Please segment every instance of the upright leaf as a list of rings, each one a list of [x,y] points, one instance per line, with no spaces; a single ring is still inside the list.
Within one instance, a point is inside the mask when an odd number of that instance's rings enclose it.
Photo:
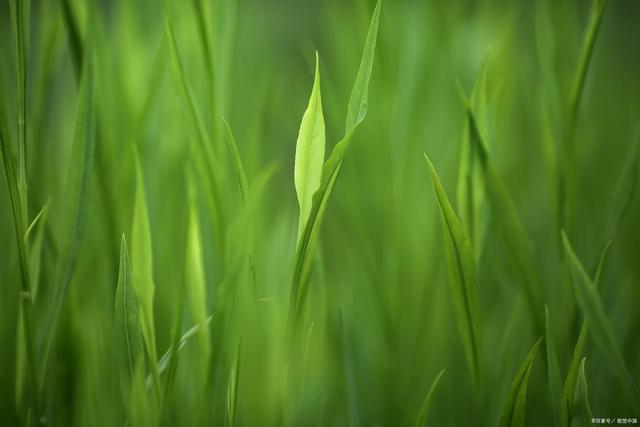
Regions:
[[[322,168],[322,174],[319,188],[313,195],[309,217],[298,240],[290,298],[290,315],[289,324],[293,327],[294,316],[298,316],[306,294],[307,284],[304,279],[308,268],[310,258],[327,203],[339,174],[345,154],[351,142],[355,130],[366,116],[369,82],[372,70],[381,4],[379,0],[373,14],[359,69],[349,103],[349,112],[346,121],[346,130],[344,138],[335,145],[329,157]]]
[[[480,162],[487,198],[491,207],[491,212],[501,230],[507,246],[509,255],[520,280],[536,329],[542,333],[544,330],[543,309],[540,284],[541,284],[535,262],[535,255],[530,241],[512,200],[503,181],[499,177],[494,168],[485,144],[478,129],[473,112],[468,108],[468,114],[471,125],[470,130],[473,145],[477,151]]]
[[[593,425],[592,421],[593,415],[590,406],[588,396],[587,384],[585,372],[585,366],[586,358],[583,358],[580,363],[577,380],[575,387],[575,394],[573,400],[573,417],[571,423],[571,427],[587,427]]]
[[[433,395],[438,384],[445,371],[443,368],[433,381],[426,394],[421,407],[416,423],[416,427],[427,427],[427,420],[432,401]]]
[[[239,371],[241,354],[241,343],[239,341],[233,364],[230,370],[229,374],[227,390],[227,418],[226,416],[227,427],[234,427],[236,424],[238,400]]]
[[[153,276],[153,261],[151,235],[142,169],[138,155],[136,150],[134,157],[135,161],[136,186],[131,236],[131,264],[133,275],[133,285],[140,310],[143,339],[150,361],[153,375],[157,378],[157,356],[153,309],[155,286]]]
[[[425,153],[425,157],[438,201],[448,249],[448,255],[451,277],[452,302],[456,313],[456,318],[461,335],[469,368],[475,381],[479,381],[479,355],[478,314],[478,303],[476,287],[475,266],[470,242],[454,210],[449,201],[436,171],[429,157]]]
[[[563,389],[561,413],[561,425],[566,426],[571,415],[571,404],[574,395],[578,372],[582,357],[585,343],[589,327],[588,319],[584,318],[582,325],[574,350]],[[593,279],[594,288],[598,288],[606,255],[612,242],[608,242],[601,254]]]
[[[545,335],[546,351],[548,378],[550,393],[554,417],[554,421],[558,427],[561,425],[562,395],[562,381],[559,363],[550,326],[549,313],[548,307],[545,304]]]
[[[316,51],[316,59],[315,78],[307,109],[304,113],[300,128],[296,146],[294,169],[294,179],[300,212],[298,230],[298,239],[302,233],[310,214],[313,195],[319,187],[324,159],[325,145],[325,127],[322,106],[320,84],[320,77],[318,53]]]
[[[526,403],[526,396],[529,378],[537,350],[542,340],[541,336],[532,347],[524,361],[511,385],[508,397],[503,410],[499,425],[501,427],[524,427]]]
[[[133,381],[137,364],[141,364],[144,373],[144,351],[138,305],[132,281],[131,269],[125,236],[123,233],[121,241],[118,280],[116,291],[114,317],[114,336],[116,355],[120,368],[120,378],[124,385],[130,385]]]
[[[347,114],[345,122],[345,136],[361,122],[366,116],[368,104],[368,89],[373,67],[375,49],[379,24],[379,19],[381,7],[381,0],[377,1],[370,24],[362,56],[360,65],[347,107]]]
[[[202,255],[202,247],[200,227],[194,186],[191,178],[188,178],[190,198],[189,209],[189,218],[187,236],[187,243],[185,265],[185,275],[190,312],[193,319],[204,331],[198,335],[199,353],[201,371],[203,375],[207,373],[210,353],[211,351],[210,334],[206,332],[207,328],[206,291],[206,280]]]
[[[593,334],[594,341],[606,357],[610,365],[615,371],[623,383],[627,383],[634,394],[639,397],[636,387],[628,371],[621,352],[614,337],[613,331],[608,320],[601,300],[591,280],[588,276],[582,264],[576,255],[566,235],[563,230],[562,237],[566,255],[570,265],[576,299],[580,308],[588,321]]]
[[[224,125],[227,135],[226,141],[227,141],[228,148],[232,156],[233,161],[243,202],[246,206],[248,195],[248,185],[245,170],[237,145],[234,135],[227,121],[223,118]]]

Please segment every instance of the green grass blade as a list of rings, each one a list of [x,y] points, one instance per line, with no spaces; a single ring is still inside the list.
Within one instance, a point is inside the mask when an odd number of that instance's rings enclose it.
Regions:
[[[562,382],[559,362],[555,346],[555,341],[551,332],[548,307],[545,304],[545,333],[546,353],[548,377],[550,396],[549,396],[552,404],[555,426],[561,426],[561,415],[563,401],[562,400]]]
[[[64,198],[65,220],[63,228],[61,250],[56,270],[53,308],[44,356],[41,383],[41,388],[46,380],[47,366],[55,337],[56,328],[68,290],[72,280],[83,237],[88,208],[89,195],[95,148],[95,120],[93,96],[94,89],[92,67],[86,66],[81,80],[79,99],[77,110],[73,144]]]
[[[133,382],[136,366],[140,363],[144,364],[144,351],[138,305],[132,281],[131,266],[125,236],[123,233],[121,241],[118,281],[116,290],[114,314],[114,338],[120,369],[120,378],[123,385],[129,385]]]
[[[360,65],[348,104],[345,122],[345,136],[360,123],[366,117],[368,102],[368,87],[372,72],[378,31],[381,6],[381,0],[378,0],[372,16],[363,52]]]
[[[427,423],[428,415],[430,410],[434,392],[435,392],[436,388],[439,383],[441,378],[445,372],[443,368],[436,377],[431,384],[423,401],[416,423],[416,427],[426,427]]]
[[[192,178],[188,178],[189,196],[189,215],[187,235],[187,243],[185,265],[185,277],[187,290],[188,304],[192,318],[205,332],[198,335],[199,358],[202,377],[207,373],[211,350],[210,335],[207,331],[206,286],[206,280],[203,261],[201,235],[195,190]]]
[[[35,341],[33,317],[33,303],[31,277],[27,247],[24,237],[26,233],[26,228],[18,183],[14,161],[9,140],[8,121],[5,109],[4,90],[2,79],[0,79],[0,141],[2,157],[12,212],[13,226],[16,240],[19,265],[21,293],[19,303],[20,304],[18,326],[20,334],[17,350],[17,357],[21,356],[20,351],[25,350],[26,362],[27,366],[23,370],[20,366],[22,359],[18,358],[18,365],[16,369],[16,385],[20,391],[23,383],[22,376],[24,370],[28,371],[31,390],[36,391],[38,387],[37,380],[37,369],[35,357]],[[36,393],[35,411],[39,407],[38,398],[40,394]],[[21,397],[19,393],[17,397],[18,403]]]
[[[507,400],[505,404],[499,424],[500,427],[524,427],[526,403],[526,396],[529,378],[537,350],[542,340],[541,336],[532,347],[520,368],[511,386]]]
[[[50,204],[49,198],[43,207],[36,216],[25,233],[25,244],[29,249],[29,266],[30,280],[32,288],[33,302],[37,300],[39,288],[42,259],[43,245],[49,208]]]
[[[621,352],[614,337],[613,331],[607,317],[601,300],[593,283],[586,273],[582,264],[575,253],[568,239],[567,235],[563,232],[562,237],[566,255],[569,261],[571,270],[576,298],[579,306],[589,323],[593,338],[599,348],[607,359],[611,367],[624,383],[628,384],[632,392],[638,397],[636,387],[630,375]]]
[[[322,168],[322,174],[318,190],[314,193],[308,220],[298,240],[290,298],[290,326],[293,321],[293,316],[298,316],[306,294],[307,283],[304,279],[310,262],[310,255],[313,249],[328,200],[330,196],[340,171],[344,157],[349,146],[356,128],[366,115],[368,93],[368,89],[373,63],[381,3],[379,0],[372,17],[358,73],[349,104],[352,110],[358,105],[358,113],[352,113],[353,117],[347,116],[346,125],[347,130],[343,139],[335,145],[329,157]]]
[[[563,389],[563,394],[561,418],[561,422],[562,426],[566,426],[571,415],[571,403],[573,399],[579,367],[583,354],[589,327],[587,319],[584,319],[581,328],[574,350]],[[612,242],[608,242],[601,254],[593,279],[593,285],[596,290],[598,288],[606,255]]]
[[[504,183],[497,174],[495,170],[485,144],[479,132],[473,112],[468,108],[468,113],[471,124],[471,136],[473,144],[478,154],[480,161],[487,198],[491,207],[491,212],[502,232],[503,237],[508,248],[508,252],[522,286],[537,331],[544,332],[543,307],[541,293],[540,282],[535,262],[535,256],[532,245],[528,237],[512,200]]]
[[[440,209],[443,226],[446,238],[451,277],[452,302],[456,313],[456,318],[462,338],[468,365],[474,381],[479,381],[479,355],[480,347],[478,329],[478,300],[477,296],[475,264],[470,243],[465,231],[448,199],[439,177],[429,157],[425,153],[425,157]]]
[[[26,103],[27,75],[27,55],[28,21],[29,17],[27,13],[29,9],[28,1],[20,0],[9,0],[12,24],[14,30],[16,78],[18,137],[18,156],[17,181],[22,209],[23,221],[27,222],[28,209],[27,182],[27,137],[26,116],[27,112]]]
[[[227,136],[226,139],[228,148],[231,154],[243,203],[246,205],[248,197],[248,183],[245,170],[234,135],[227,121],[223,118],[223,122]]]
[[[153,306],[155,289],[153,274],[153,259],[151,235],[142,169],[138,155],[136,150],[135,156],[135,164],[136,188],[131,233],[131,264],[134,290],[139,304],[143,339],[151,367],[151,372],[158,385],[157,356]]]
[[[592,0],[592,5],[590,15],[590,20],[585,35],[571,91],[569,109],[569,117],[571,129],[574,129],[587,75],[593,51],[608,0]]]
[[[575,387],[575,394],[573,400],[573,410],[572,412],[574,415],[571,421],[571,426],[580,427],[588,427],[593,425],[592,421],[593,415],[589,404],[587,382],[585,372],[585,366],[586,358],[583,358],[580,363],[578,373],[577,381]]]
[[[298,240],[304,229],[310,213],[313,196],[320,184],[325,152],[325,125],[323,116],[320,83],[319,59],[316,51],[316,58],[315,77],[308,105],[304,113],[301,123],[296,146],[294,169],[294,181],[300,210],[298,230]]]

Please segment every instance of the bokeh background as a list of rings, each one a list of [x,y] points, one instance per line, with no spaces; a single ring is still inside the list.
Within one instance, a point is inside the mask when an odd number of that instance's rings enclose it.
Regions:
[[[299,390],[283,389],[283,367],[290,356],[284,343],[298,219],[293,170],[297,134],[313,83],[315,51],[319,53],[323,109],[326,122],[327,152],[341,138],[346,108],[375,3],[369,0],[203,0],[216,72],[211,75],[198,24],[198,1],[168,1],[186,76],[219,157],[222,220],[213,221],[205,185],[196,181],[211,339],[211,382],[202,390],[196,344],[185,345],[166,410],[167,425],[224,425],[228,374],[241,341],[236,425],[414,425],[430,382],[444,368],[427,421],[429,425],[497,425],[510,386],[530,347],[542,333],[534,326],[504,238],[486,201],[478,213],[484,232],[472,238],[476,255],[482,361],[486,374],[484,391],[478,392],[470,378],[452,307],[445,242],[437,202],[422,153],[430,155],[454,206],[466,123],[465,105],[458,86],[470,93],[475,84],[481,109],[479,121],[498,175],[503,179],[532,244],[564,380],[582,320],[560,238],[558,176],[567,167],[558,152],[566,133],[565,114],[591,10],[590,1],[475,1],[385,0],[382,7],[367,117],[357,132],[325,214],[312,271],[304,329],[308,361],[291,375],[305,379]],[[78,50],[92,59],[94,74],[95,155],[83,208],[86,219],[70,286],[55,334],[43,403],[48,425],[123,425],[150,396],[137,396],[129,406],[123,401],[116,372],[113,321],[121,236],[130,234],[136,182],[132,146],[137,147],[144,177],[153,248],[155,290],[154,309],[158,354],[170,347],[185,274],[185,246],[189,208],[186,172],[194,162],[189,143],[197,137],[194,121],[180,88],[165,27],[161,1],[86,1],[33,0],[28,9],[26,103],[29,222],[47,202],[35,301],[36,359],[43,357],[68,207],[64,203],[65,183],[69,172],[79,87]],[[594,47],[576,122],[569,238],[590,275],[608,237],[614,241],[605,260],[599,294],[632,378],[640,381],[640,221],[640,197],[632,193],[624,216],[611,236],[610,212],[621,203],[613,198],[640,129],[640,3],[633,0],[609,0]],[[0,187],[0,418],[5,425],[26,424],[16,378],[20,363],[18,313],[20,287],[17,248],[7,185]],[[589,336],[585,350],[589,398],[594,417],[640,417],[636,400]],[[17,98],[14,36],[8,0],[0,3],[0,66],[11,146],[17,157]],[[543,348],[533,367],[527,399],[526,425],[552,425],[553,415]],[[234,132],[252,191],[249,228],[225,142],[222,116]],[[255,265],[255,283],[247,276],[246,253],[250,245]],[[80,44],[74,48],[69,22],[76,22]],[[195,322],[185,308],[183,332]],[[140,424],[154,423],[141,415]]]

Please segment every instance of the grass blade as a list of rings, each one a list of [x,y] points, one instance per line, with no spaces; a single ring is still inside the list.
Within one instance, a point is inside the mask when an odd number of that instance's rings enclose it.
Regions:
[[[349,134],[351,130],[364,120],[367,111],[368,101],[368,87],[372,72],[378,31],[381,6],[381,0],[378,0],[375,8],[372,17],[367,36],[360,65],[348,104],[347,115],[345,121],[345,135]]]
[[[136,190],[131,233],[131,260],[133,285],[140,309],[141,322],[143,339],[151,367],[151,371],[156,384],[158,385],[157,356],[153,309],[155,286],[153,276],[153,260],[151,235],[142,169],[138,155],[136,150],[135,157]]]
[[[428,416],[432,401],[433,395],[438,384],[445,371],[443,368],[433,381],[423,401],[416,423],[416,427],[427,427],[427,422]]]
[[[290,300],[290,325],[293,321],[293,316],[298,316],[306,294],[307,285],[304,279],[308,270],[310,258],[326,206],[340,171],[345,154],[350,144],[356,128],[362,121],[366,115],[368,94],[368,89],[373,63],[381,5],[379,0],[372,17],[359,69],[349,103],[351,113],[347,114],[345,135],[342,140],[335,145],[329,157],[322,168],[322,174],[318,190],[314,193],[308,220],[298,240]]]
[[[524,427],[526,403],[526,395],[528,386],[528,382],[537,350],[542,340],[541,336],[532,347],[520,368],[511,386],[508,397],[503,410],[499,425],[501,427]]]
[[[571,415],[571,404],[575,391],[575,387],[580,364],[584,349],[588,332],[588,322],[586,318],[583,321],[577,342],[574,348],[573,354],[563,388],[563,396],[561,412],[561,425],[566,426]],[[611,244],[610,241],[605,247],[601,254],[599,261],[593,280],[593,285],[596,290],[598,288],[606,255]]]
[[[203,375],[207,373],[211,350],[210,336],[207,332],[206,287],[206,280],[202,255],[202,247],[199,216],[198,216],[197,203],[193,181],[191,177],[188,178],[189,196],[189,216],[187,236],[187,244],[185,264],[185,276],[189,306],[192,318],[205,332],[198,335],[200,367]]]
[[[240,368],[241,352],[241,341],[239,341],[236,353],[235,354],[233,366],[231,368],[229,374],[227,392],[227,418],[226,416],[227,427],[234,427],[236,424],[236,418],[238,402],[239,366]]]
[[[545,333],[546,353],[548,377],[550,396],[554,417],[554,421],[558,427],[563,424],[561,422],[562,400],[562,382],[560,368],[557,353],[555,347],[554,340],[551,332],[548,307],[545,304]]]
[[[425,153],[425,157],[440,209],[443,226],[445,231],[450,269],[452,279],[451,283],[452,301],[464,347],[468,365],[474,381],[479,381],[479,351],[480,347],[478,329],[478,301],[476,287],[476,279],[475,266],[470,242],[456,214],[448,199],[439,177],[429,157]]]
[[[496,173],[485,145],[479,132],[473,112],[468,107],[468,114],[471,125],[471,138],[480,160],[487,198],[491,207],[491,213],[495,216],[507,246],[509,255],[522,284],[531,315],[534,321],[537,331],[544,332],[543,309],[540,282],[535,264],[535,256],[532,245],[527,235],[516,209],[504,183]]]
[[[622,381],[627,383],[636,397],[640,397],[627,368],[622,355],[614,337],[613,331],[605,313],[604,307],[594,285],[584,269],[583,265],[577,257],[568,239],[567,235],[563,232],[562,237],[566,255],[570,264],[576,298],[579,306],[588,321],[592,331],[594,340]]]
[[[313,195],[319,187],[324,159],[325,151],[325,127],[322,106],[320,84],[320,77],[318,53],[316,51],[316,63],[314,83],[307,108],[304,113],[301,123],[296,146],[294,169],[294,181],[300,210],[298,230],[298,240],[303,231],[310,213]]]
[[[583,358],[580,363],[577,380],[575,387],[575,394],[573,400],[573,413],[574,415],[571,421],[571,426],[582,427],[582,426],[587,427],[593,425],[592,421],[593,415],[589,404],[587,384],[585,372],[585,366],[586,358]]]
[[[123,233],[121,241],[118,281],[116,291],[114,314],[114,337],[120,369],[120,378],[123,383],[130,385],[134,378],[136,366],[141,362],[144,372],[144,351],[139,314],[139,309],[132,281],[131,268],[125,236]]]
[[[223,118],[223,122],[227,136],[226,140],[228,148],[232,156],[233,161],[243,203],[246,205],[248,197],[248,183],[245,170],[238,148],[234,135],[227,121]]]

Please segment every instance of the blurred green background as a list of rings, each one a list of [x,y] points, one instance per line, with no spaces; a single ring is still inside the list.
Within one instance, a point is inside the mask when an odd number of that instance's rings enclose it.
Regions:
[[[511,2],[387,0],[382,6],[367,118],[358,129],[325,214],[312,269],[302,339],[307,359],[288,364],[292,356],[285,343],[287,310],[295,255],[298,217],[293,171],[297,135],[313,82],[315,50],[319,53],[328,154],[343,133],[343,119],[375,3],[371,0],[235,0],[173,1],[168,3],[185,72],[219,159],[215,169],[220,182],[219,218],[213,219],[207,185],[195,176],[212,347],[209,373],[199,370],[197,344],[185,344],[162,418],[167,425],[414,425],[431,382],[442,369],[446,371],[434,393],[427,425],[497,425],[517,370],[541,332],[534,325],[502,232],[486,201],[477,212],[484,231],[471,237],[476,258],[484,390],[478,392],[470,377],[451,302],[446,248],[438,205],[422,153],[429,153],[454,206],[466,123],[465,106],[456,81],[470,94],[477,80],[478,122],[498,175],[504,181],[531,243],[564,381],[582,320],[560,238],[558,174],[572,170],[567,233],[584,266],[591,275],[606,239],[613,241],[603,267],[599,295],[631,377],[640,382],[640,222],[640,197],[631,194],[622,220],[612,225],[610,212],[621,206],[615,196],[640,128],[640,1],[609,0],[594,47],[576,120],[574,154],[569,160],[559,154],[567,132],[565,114],[590,16],[590,1],[548,0]],[[116,369],[113,323],[121,235],[130,235],[136,183],[133,148],[139,153],[149,213],[155,280],[154,316],[158,355],[171,346],[184,278],[189,201],[185,171],[198,167],[189,143],[198,137],[195,122],[181,90],[165,28],[162,1],[19,0],[26,8],[26,149],[29,223],[48,202],[37,275],[31,284],[39,289],[33,304],[36,361],[42,360],[47,336],[55,334],[42,394],[43,421],[48,425],[151,425],[161,421],[141,409],[152,400],[149,392],[123,399]],[[51,332],[51,313],[69,208],[65,203],[65,184],[70,170],[80,75],[71,26],[76,25],[78,48],[92,63],[94,99],[89,109],[96,122],[94,159],[82,208],[85,218],[73,273],[57,327]],[[17,383],[25,357],[19,350],[20,274],[8,186],[0,184],[0,418],[4,425],[28,424],[25,407],[36,398]],[[589,335],[585,349],[589,401],[595,417],[640,417],[637,400]],[[10,146],[18,159],[16,52],[9,2],[0,3],[0,65]],[[544,349],[540,349],[533,367],[526,404],[526,425],[552,425],[553,415]],[[243,207],[225,140],[222,116],[233,130],[251,188],[249,208]],[[240,341],[236,418],[228,421],[228,376]],[[202,4],[210,45],[203,51],[197,4]],[[196,322],[185,308],[181,333]],[[255,282],[247,274],[247,252],[255,267]],[[628,184],[637,183],[634,163]]]

